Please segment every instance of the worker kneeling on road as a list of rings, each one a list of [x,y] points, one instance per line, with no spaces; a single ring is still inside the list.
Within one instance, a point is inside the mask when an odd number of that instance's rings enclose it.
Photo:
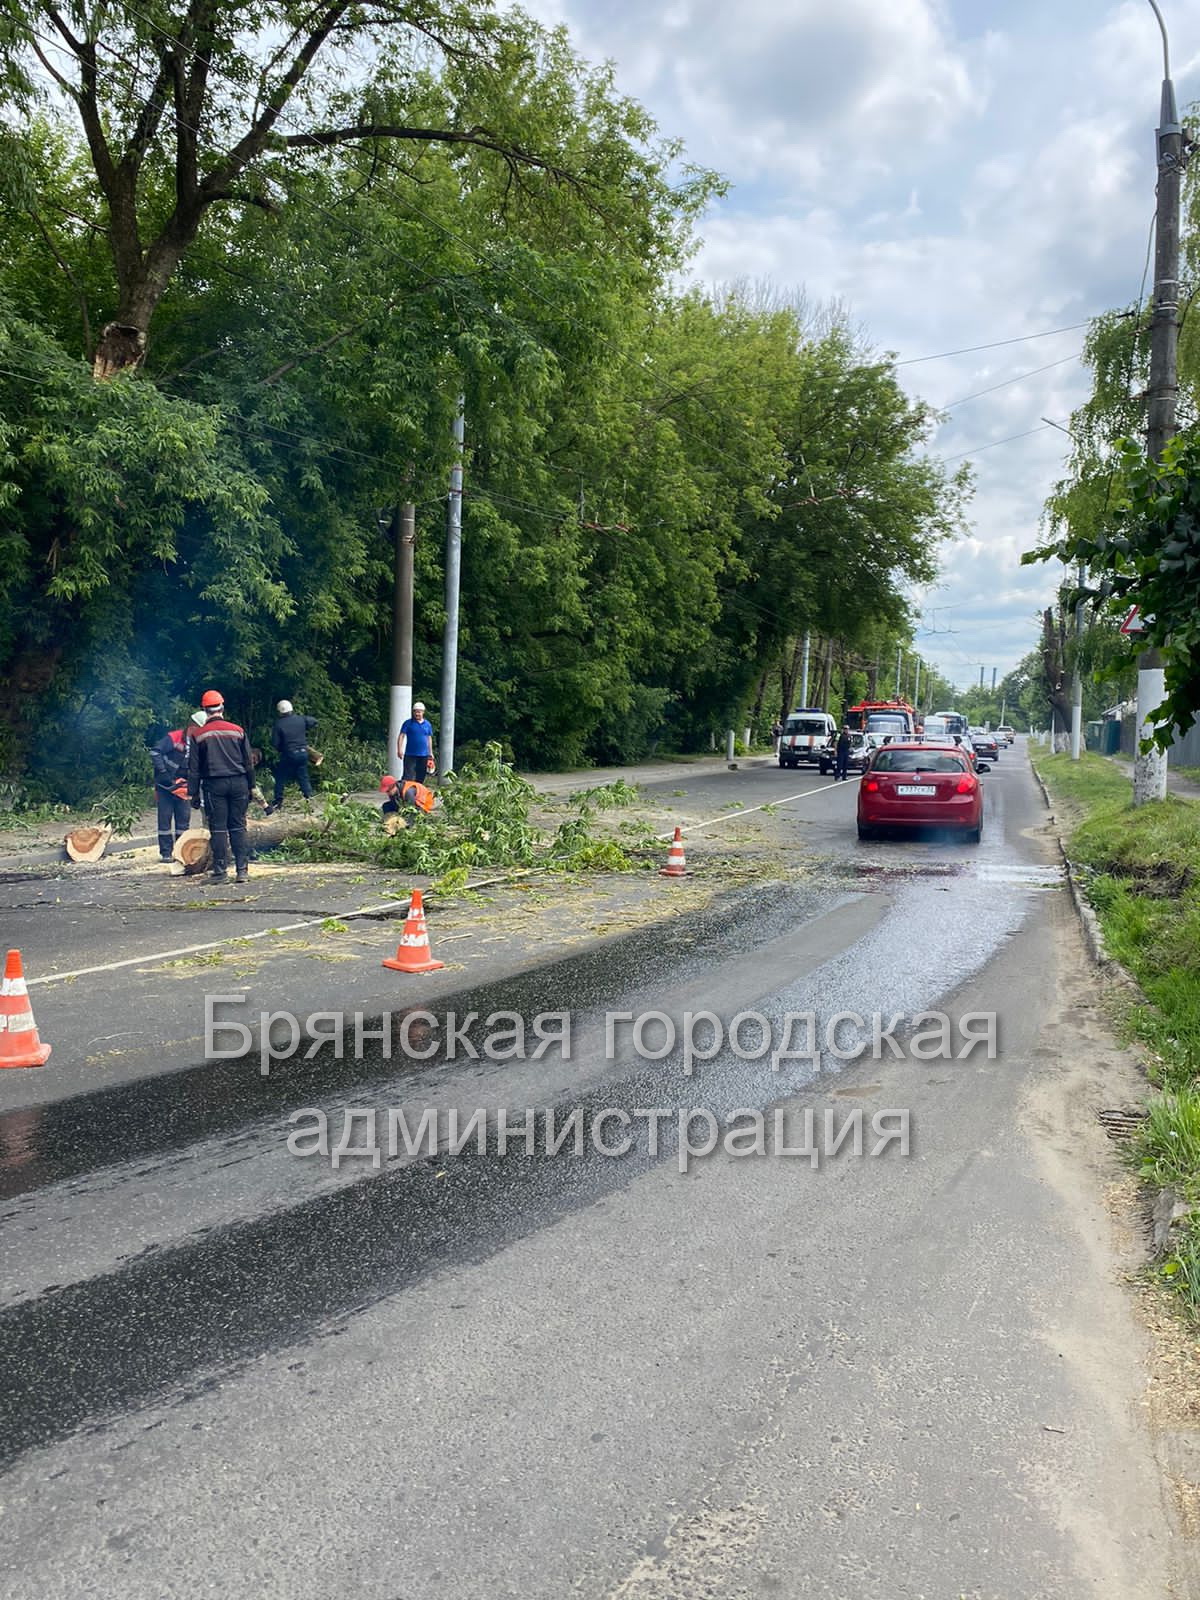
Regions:
[[[401,812],[406,809],[415,809],[426,814],[432,812],[436,803],[436,796],[433,790],[418,782],[410,780],[401,781],[390,775],[385,775],[380,781],[380,788],[386,797],[381,807],[387,831],[394,832],[408,825]]]
[[[190,745],[188,771],[189,796],[193,809],[200,809],[202,785],[209,813],[213,864],[212,881],[223,882],[227,877],[229,854],[232,848],[238,884],[247,882],[249,849],[246,822],[247,807],[254,781],[254,761],[245,729],[225,719],[223,697],[211,689],[202,696],[202,705],[209,715],[204,727],[196,730]]]

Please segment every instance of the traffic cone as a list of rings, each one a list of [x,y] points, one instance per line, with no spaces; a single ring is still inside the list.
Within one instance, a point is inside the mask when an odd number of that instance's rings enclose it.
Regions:
[[[691,875],[686,866],[685,855],[681,833],[681,827],[677,826],[674,832],[674,837],[669,850],[667,864],[661,869],[659,875],[673,878]]]
[[[433,959],[426,924],[421,890],[413,890],[403,932],[395,956],[384,960],[382,966],[393,970],[410,973],[427,973],[444,967],[444,963]]]
[[[51,1052],[51,1046],[40,1041],[28,998],[19,949],[10,949],[7,954],[3,980],[0,990],[0,1069],[43,1066]]]

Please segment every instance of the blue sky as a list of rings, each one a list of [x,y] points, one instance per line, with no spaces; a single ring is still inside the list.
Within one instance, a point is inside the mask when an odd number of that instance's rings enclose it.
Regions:
[[[685,139],[689,158],[725,173],[733,188],[707,217],[694,272],[706,282],[767,278],[784,294],[803,289],[811,300],[839,299],[875,346],[903,360],[1062,327],[1136,298],[1154,207],[1154,141],[1162,68],[1160,33],[1147,0],[1004,0],[741,0],[677,0],[649,9],[633,0],[538,0],[527,8],[547,21],[565,22],[582,54],[617,63],[619,86],[647,106],[665,134]],[[1032,616],[1054,593],[1057,571],[1020,568],[1019,553],[1036,541],[1043,499],[1062,470],[1068,439],[1040,420],[1066,421],[1088,391],[1079,331],[899,369],[907,388],[939,406],[1016,377],[1022,380],[953,408],[928,447],[939,456],[973,453],[978,484],[967,537],[946,551],[944,581],[924,595],[920,651],[958,684],[978,681],[979,665],[1007,672],[1036,641]],[[1171,36],[1173,77],[1183,106],[1200,98],[1200,7],[1192,0],[1160,0]],[[1010,444],[995,442],[1028,429],[1040,431]]]

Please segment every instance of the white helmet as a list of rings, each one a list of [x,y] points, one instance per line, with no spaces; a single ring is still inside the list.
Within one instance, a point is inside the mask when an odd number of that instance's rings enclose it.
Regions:
[[[293,709],[293,705],[289,700],[283,699],[278,702],[277,707],[278,714],[285,715],[292,713]]]
[[[204,727],[208,719],[207,713],[201,710],[192,713],[190,720],[192,724],[198,727]]]

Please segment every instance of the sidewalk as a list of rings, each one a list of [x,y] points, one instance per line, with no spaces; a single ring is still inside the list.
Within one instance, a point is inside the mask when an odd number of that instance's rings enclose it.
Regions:
[[[522,773],[540,794],[556,796],[605,785],[621,779],[628,783],[642,785],[682,778],[686,774],[721,771],[727,766],[723,754],[713,754],[620,767],[588,768],[558,773]],[[61,842],[67,831],[90,820],[85,810],[26,828],[0,826],[0,872],[19,870],[24,865],[68,864]],[[109,861],[131,851],[153,847],[156,843],[156,810],[148,805],[130,835],[113,838],[104,859]],[[277,828],[264,833],[260,825],[255,831],[258,841],[275,844],[305,816],[299,797],[293,797],[285,812],[276,814]],[[739,758],[736,764],[742,768],[774,765],[775,757],[763,754]],[[373,790],[351,794],[350,798],[371,805],[379,804],[379,794]],[[314,814],[321,815],[320,790],[314,800]]]
[[[1183,799],[1200,799],[1200,782],[1179,774],[1168,766],[1167,779],[1167,790]],[[1133,777],[1133,763],[1123,757],[1109,756],[1111,763],[1127,777],[1132,785]]]

